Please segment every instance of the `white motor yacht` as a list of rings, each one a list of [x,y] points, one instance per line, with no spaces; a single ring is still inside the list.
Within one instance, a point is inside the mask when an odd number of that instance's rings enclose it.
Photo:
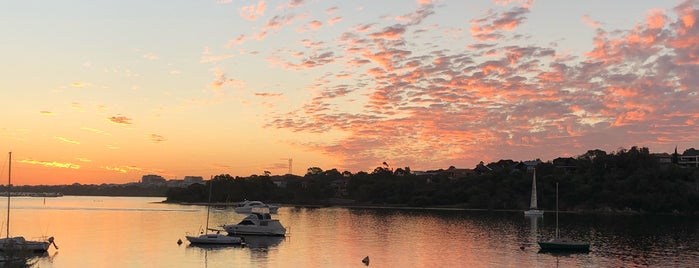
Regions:
[[[269,213],[274,214],[276,214],[278,210],[278,206],[264,204],[263,202],[259,201],[254,201],[244,200],[244,201],[237,203],[234,209],[235,212],[243,214],[247,214],[251,213],[253,207],[266,207],[269,209]]]
[[[268,207],[253,207],[251,211],[250,215],[246,216],[242,221],[237,224],[230,224],[220,226],[231,235],[256,235],[279,236],[285,236],[286,232],[286,228],[276,219],[272,219]]]

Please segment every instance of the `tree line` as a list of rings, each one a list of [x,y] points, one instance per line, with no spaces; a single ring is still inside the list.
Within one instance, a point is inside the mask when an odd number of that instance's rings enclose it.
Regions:
[[[194,184],[184,188],[169,188],[166,193],[167,202],[208,202],[209,186],[212,191],[211,202],[234,202],[246,199],[292,204],[331,204],[338,200],[351,200],[353,204],[427,207],[438,207],[442,206],[475,209],[525,210],[529,205],[532,177],[531,168],[510,160],[503,160],[487,164],[485,169],[477,167],[474,173],[458,177],[448,172],[434,172],[429,175],[415,175],[409,167],[394,169],[385,164],[376,168],[371,172],[359,172],[354,174],[347,171],[341,172],[336,169],[324,170],[318,167],[310,167],[305,175],[233,177],[227,174],[218,175],[204,184]],[[681,167],[673,163],[662,163],[645,148],[634,147],[627,150],[623,149],[610,153],[600,150],[591,150],[570,160],[563,166],[553,162],[539,162],[535,167],[540,208],[552,211],[555,207],[556,182],[559,184],[559,206],[561,210],[616,212],[621,211],[659,213],[697,213],[699,209],[699,168]],[[275,182],[283,184],[282,188]]]

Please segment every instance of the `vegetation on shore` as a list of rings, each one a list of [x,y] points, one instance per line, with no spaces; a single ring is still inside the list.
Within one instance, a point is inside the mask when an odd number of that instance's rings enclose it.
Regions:
[[[532,174],[523,165],[512,165],[513,161],[502,160],[488,165],[487,171],[460,177],[452,177],[446,172],[418,176],[412,173],[408,167],[394,170],[385,166],[377,167],[372,173],[360,172],[354,174],[333,169],[324,171],[317,167],[309,168],[306,175],[233,177],[226,174],[216,176],[205,185],[193,184],[186,188],[170,188],[167,192],[167,202],[201,202],[208,199],[208,183],[213,183],[212,201],[217,202],[231,202],[245,200],[262,200],[270,202],[301,204],[329,204],[339,200],[353,200],[351,204],[423,207],[454,207],[470,209],[488,209],[525,210],[529,204]],[[555,184],[560,183],[560,210],[615,212],[660,213],[679,213],[696,214],[699,210],[699,169],[680,167],[671,163],[662,163],[645,148],[633,148],[608,154],[601,150],[591,150],[574,159],[574,166],[558,166],[551,162],[544,162],[536,164],[539,207],[552,210],[555,206]],[[279,187],[273,182],[283,182],[286,187]]]
[[[151,185],[145,186],[137,184],[115,185],[117,184],[87,185],[75,183],[70,185],[49,185],[27,186],[12,186],[12,192],[54,193],[59,193],[65,195],[88,196],[122,196],[145,197],[164,197],[168,189],[168,186],[161,186]],[[8,191],[5,184],[0,187],[0,192],[4,193]]]
[[[501,210],[523,210],[528,208],[531,191],[532,174],[530,170],[533,166],[510,160],[501,160],[496,162],[478,166],[468,174],[453,173],[451,169],[416,175],[409,167],[392,169],[385,165],[375,168],[371,173],[363,172],[353,173],[311,167],[303,177],[297,175],[233,177],[226,174],[219,175],[204,184],[193,184],[185,188],[169,188],[163,185],[124,184],[35,186],[12,186],[12,192],[53,192],[68,195],[103,196],[165,196],[166,202],[197,203],[208,201],[209,183],[213,183],[212,202],[237,202],[245,199],[284,204],[406,207],[430,207]],[[537,162],[536,167],[539,208],[552,211],[555,207],[555,183],[559,183],[560,209],[570,211],[699,214],[699,168],[679,166],[673,163],[662,163],[645,148],[632,147],[628,150],[621,149],[609,154],[601,150],[590,150],[562,166],[555,162]],[[6,186],[0,186],[0,192],[8,191]]]

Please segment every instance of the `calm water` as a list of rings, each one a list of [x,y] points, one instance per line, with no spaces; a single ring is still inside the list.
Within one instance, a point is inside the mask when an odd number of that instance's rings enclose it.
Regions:
[[[194,234],[205,225],[206,207],[157,203],[161,198],[89,197],[66,196],[59,198],[13,198],[11,217],[11,234],[34,238],[42,236],[54,236],[59,249],[51,248],[48,254],[33,260],[35,267],[366,267],[360,261],[366,256],[370,257],[370,267],[695,267],[699,267],[699,219],[695,217],[661,216],[600,216],[560,214],[561,232],[568,236],[591,241],[591,252],[587,254],[557,255],[538,253],[537,238],[553,236],[555,229],[555,216],[549,212],[543,219],[533,221],[522,216],[521,212],[440,211],[330,208],[315,209],[282,207],[276,217],[288,228],[289,234],[286,238],[248,238],[249,247],[204,248],[189,246],[183,236],[187,233]],[[237,222],[245,216],[228,209],[212,209],[210,226]],[[2,206],[2,236],[5,236],[5,206]],[[175,242],[179,239],[185,241],[181,246]]]

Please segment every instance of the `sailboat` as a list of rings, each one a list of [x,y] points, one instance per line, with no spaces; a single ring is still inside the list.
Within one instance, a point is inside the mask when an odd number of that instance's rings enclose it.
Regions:
[[[559,237],[558,214],[558,183],[556,183],[556,229],[555,238],[547,241],[539,241],[538,243],[542,251],[573,252],[588,252],[590,245],[588,242],[576,241],[571,239]]]
[[[186,236],[186,238],[191,244],[210,245],[227,245],[242,244],[243,240],[239,237],[220,234],[220,230],[210,229],[209,228],[210,203],[211,203],[212,190],[213,182],[210,181],[209,204],[207,204],[207,212],[206,227],[204,233],[198,236]],[[216,233],[208,233],[209,230],[216,231]]]
[[[533,173],[532,186],[531,195],[530,206],[529,210],[524,211],[524,215],[527,216],[531,216],[542,217],[544,213],[544,211],[543,210],[539,210],[537,206],[537,199],[536,178],[536,169],[534,169]]]
[[[41,253],[46,252],[52,243],[57,250],[58,248],[54,242],[54,238],[50,237],[45,241],[35,241],[27,240],[21,236],[10,237],[10,217],[11,185],[11,174],[12,152],[8,152],[8,157],[9,161],[8,164],[7,209],[7,219],[6,238],[0,238],[0,251],[7,254],[24,253]]]

